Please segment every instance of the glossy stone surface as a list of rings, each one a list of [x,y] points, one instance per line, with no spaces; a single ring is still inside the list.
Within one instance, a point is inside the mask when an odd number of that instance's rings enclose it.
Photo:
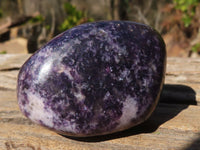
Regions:
[[[157,104],[164,79],[165,63],[166,56],[165,45],[160,35],[153,29],[145,25],[132,22],[112,21],[103,21],[100,22],[84,24],[73,28],[64,32],[56,37],[30,57],[22,67],[18,77],[18,103],[23,114],[30,119],[38,124],[42,125],[59,133],[71,136],[90,136],[107,134],[123,130],[134,126],[142,122],[150,116]]]

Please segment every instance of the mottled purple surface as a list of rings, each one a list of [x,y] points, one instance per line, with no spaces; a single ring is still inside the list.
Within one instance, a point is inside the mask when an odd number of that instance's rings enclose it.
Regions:
[[[165,60],[166,54],[165,49],[165,45],[160,35],[150,27],[132,22],[112,21],[103,21],[100,22],[84,24],[71,29],[59,35],[38,51],[22,66],[18,78],[18,101],[21,111],[30,119],[35,122],[62,134],[74,136],[90,136],[106,134],[126,129],[138,124],[147,119],[155,108],[159,98],[160,90],[162,87],[165,68]]]

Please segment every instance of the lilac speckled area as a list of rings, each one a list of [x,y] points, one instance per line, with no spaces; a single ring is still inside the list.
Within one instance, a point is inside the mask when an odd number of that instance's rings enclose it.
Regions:
[[[36,123],[56,131],[61,134],[80,137],[107,134],[123,130],[139,124],[149,117],[157,105],[164,78],[166,53],[165,49],[165,45],[160,35],[153,29],[145,25],[132,22],[118,21],[100,21],[102,22],[89,23],[78,26],[66,31],[56,37],[33,55],[29,59],[21,68],[18,78],[18,101],[20,108],[24,115]]]

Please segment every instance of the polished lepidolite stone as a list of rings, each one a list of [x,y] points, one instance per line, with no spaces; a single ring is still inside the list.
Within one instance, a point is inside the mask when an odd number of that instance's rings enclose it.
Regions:
[[[160,35],[150,27],[145,25],[132,22],[120,21],[102,21],[99,22],[83,24],[66,31],[56,37],[30,57],[22,67],[18,77],[18,103],[24,115],[34,122],[53,130],[61,134],[72,136],[91,136],[107,134],[123,130],[134,126],[142,122],[148,118],[156,107],[158,101],[164,78],[166,52],[164,43]]]

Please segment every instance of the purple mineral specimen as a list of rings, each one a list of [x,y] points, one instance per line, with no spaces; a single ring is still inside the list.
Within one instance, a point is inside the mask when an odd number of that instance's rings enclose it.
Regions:
[[[22,67],[18,77],[18,103],[23,114],[34,122],[64,135],[82,137],[108,134],[130,128],[146,120],[151,114],[157,105],[164,78],[166,54],[165,45],[161,37],[155,30],[148,26],[132,22],[124,21],[101,21],[98,22],[83,24],[66,31],[56,37],[30,57]]]

